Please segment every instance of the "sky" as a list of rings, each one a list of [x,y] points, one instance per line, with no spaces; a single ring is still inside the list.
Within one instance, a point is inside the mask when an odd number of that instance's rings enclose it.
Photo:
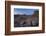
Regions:
[[[17,14],[21,15],[25,14],[26,15],[30,15],[34,14],[34,11],[39,9],[31,9],[19,8],[14,8],[14,15],[18,15]]]

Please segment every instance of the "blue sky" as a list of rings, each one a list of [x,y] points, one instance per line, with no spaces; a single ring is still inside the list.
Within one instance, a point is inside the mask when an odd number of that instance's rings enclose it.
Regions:
[[[25,14],[26,15],[30,15],[34,14],[34,11],[39,9],[30,9],[18,8],[14,8],[14,15],[20,14],[21,15]]]

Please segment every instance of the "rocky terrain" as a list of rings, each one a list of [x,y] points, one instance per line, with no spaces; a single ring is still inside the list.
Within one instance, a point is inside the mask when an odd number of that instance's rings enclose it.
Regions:
[[[39,17],[34,15],[14,15],[14,27],[29,27],[38,26],[39,22]]]

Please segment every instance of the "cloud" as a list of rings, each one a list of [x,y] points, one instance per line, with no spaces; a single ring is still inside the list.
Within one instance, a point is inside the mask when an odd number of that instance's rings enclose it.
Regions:
[[[18,15],[23,15],[25,13],[21,13],[15,12],[14,15],[20,14]]]

